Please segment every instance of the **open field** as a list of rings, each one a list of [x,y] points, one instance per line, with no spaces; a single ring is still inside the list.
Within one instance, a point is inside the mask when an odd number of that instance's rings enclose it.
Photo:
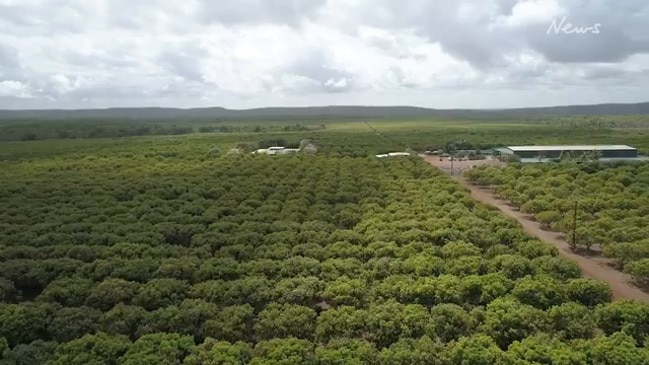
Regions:
[[[441,170],[453,175],[461,175],[466,171],[481,166],[503,166],[506,164],[497,159],[490,157],[480,160],[463,160],[455,159],[451,161],[448,157],[441,157],[422,154],[420,156],[427,162]]]
[[[594,364],[642,364],[649,361],[649,303],[613,298],[639,298],[620,292],[565,257],[557,247],[541,242],[511,217],[472,198],[470,192],[446,174],[417,157],[375,159],[374,153],[441,146],[450,140],[463,140],[481,147],[519,142],[556,143],[571,136],[598,144],[600,139],[649,147],[645,133],[568,127],[502,122],[405,121],[398,129],[398,121],[364,121],[327,121],[324,129],[96,138],[1,142],[0,149],[0,350],[6,364],[27,360],[47,364],[324,364],[524,364],[547,363]],[[249,155],[248,151],[265,143],[298,143],[307,138],[319,147],[318,153],[276,157]],[[632,180],[633,192],[647,193]],[[235,147],[242,152],[228,154]]]

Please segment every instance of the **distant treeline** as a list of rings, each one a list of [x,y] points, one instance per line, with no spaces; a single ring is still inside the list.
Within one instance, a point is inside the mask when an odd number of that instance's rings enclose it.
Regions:
[[[272,139],[267,139],[261,140],[258,144],[259,148],[267,148],[276,146],[290,148],[297,148],[301,145],[299,141],[288,141],[283,138],[270,138]]]
[[[209,121],[216,118],[233,120],[273,120],[277,121],[327,119],[394,119],[430,118],[450,120],[517,120],[531,118],[538,119],[559,116],[586,115],[600,116],[605,115],[649,115],[649,102],[644,103],[618,104],[577,105],[547,107],[507,109],[435,109],[407,106],[352,106],[288,107],[276,107],[236,110],[217,107],[183,109],[173,108],[122,108],[71,110],[0,110],[0,120],[31,120],[35,119],[48,120],[121,119],[159,121],[175,121],[180,120]]]
[[[596,128],[645,128],[649,127],[649,116],[645,115],[595,116],[576,116],[554,117],[546,119],[529,120],[529,122],[539,124],[555,125],[569,127]]]
[[[113,122],[108,121],[104,122],[25,122],[21,123],[0,125],[0,140],[5,141],[27,141],[51,139],[101,138],[114,138],[134,136],[157,135],[175,135],[188,134],[194,132],[193,128],[189,126],[167,125],[118,122]]]
[[[100,120],[67,122],[49,121],[37,121],[6,122],[0,124],[0,141],[27,141],[57,139],[95,138],[116,138],[136,136],[159,135],[181,135],[193,133],[257,133],[273,131],[306,131],[324,129],[326,125],[310,125],[306,126],[301,124],[285,125],[257,126],[245,124],[240,126],[230,125],[209,125],[193,126],[188,122],[175,124],[127,121]],[[214,123],[223,123],[223,121],[215,121]]]
[[[276,126],[276,125],[267,127],[257,126],[246,126],[244,127],[224,125],[218,126],[202,126],[197,129],[201,133],[223,133],[246,132],[252,132],[257,133],[273,131],[309,131],[326,129],[325,124],[315,125],[306,125],[297,124],[293,125]]]

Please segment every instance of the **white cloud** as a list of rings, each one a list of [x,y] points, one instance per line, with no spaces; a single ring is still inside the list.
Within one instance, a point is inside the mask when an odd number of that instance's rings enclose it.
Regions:
[[[50,84],[55,92],[60,94],[64,94],[72,91],[78,88],[79,84],[78,85],[78,80],[71,80],[64,75],[60,74],[54,74],[49,77]]]
[[[28,86],[18,81],[9,80],[5,80],[0,82],[0,96],[20,98],[27,98],[31,97],[31,93]]]
[[[244,0],[236,2],[197,0],[176,1],[78,0],[0,0],[0,86],[0,108],[25,107],[92,107],[152,105],[205,106],[213,103],[228,107],[254,107],[268,105],[313,105],[333,103],[417,104],[438,107],[473,107],[491,99],[479,95],[498,95],[502,103],[517,107],[528,103],[559,104],[581,101],[583,97],[565,98],[578,88],[590,87],[589,100],[600,102],[627,96],[630,102],[647,97],[649,42],[649,4],[639,0],[629,0],[622,3],[545,0],[463,0],[444,2],[433,0]],[[575,24],[602,23],[602,34],[595,36],[547,36],[546,31],[552,18],[566,15]],[[624,91],[607,89],[599,85],[625,85]],[[523,96],[522,89],[539,94],[538,98]]]
[[[350,84],[348,80],[349,79],[342,77],[344,78],[342,78],[338,80],[330,79],[325,82],[325,86],[327,89],[335,92],[344,91],[349,88]]]
[[[501,16],[498,20],[498,22],[508,27],[520,27],[538,24],[549,25],[555,18],[562,16],[565,12],[557,0],[525,0],[517,3],[512,9],[509,16]]]

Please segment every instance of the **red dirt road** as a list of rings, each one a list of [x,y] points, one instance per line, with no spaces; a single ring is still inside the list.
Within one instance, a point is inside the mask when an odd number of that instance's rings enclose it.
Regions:
[[[513,209],[506,202],[496,198],[489,190],[471,184],[463,178],[459,176],[452,176],[454,180],[471,191],[471,195],[477,200],[495,207],[506,215],[515,219],[521,224],[526,232],[534,236],[547,243],[554,245],[559,250],[560,254],[576,262],[580,265],[584,277],[601,280],[609,283],[612,289],[614,299],[632,299],[649,303],[649,293],[644,292],[630,282],[631,280],[627,275],[607,265],[607,260],[603,258],[589,257],[579,255],[574,253],[567,242],[559,237],[556,232],[543,230],[538,223],[528,219],[525,214]],[[427,162],[436,165],[430,158],[424,158]]]

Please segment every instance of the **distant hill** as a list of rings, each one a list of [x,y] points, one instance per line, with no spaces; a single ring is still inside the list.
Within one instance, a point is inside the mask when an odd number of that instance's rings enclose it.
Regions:
[[[181,109],[177,108],[121,108],[70,110],[0,110],[0,120],[34,119],[45,120],[105,119],[194,120],[232,119],[274,119],[357,118],[437,118],[460,119],[491,119],[532,118],[575,115],[628,115],[649,114],[649,102],[630,104],[608,104],[563,106],[532,108],[502,109],[435,109],[405,106],[329,106],[307,107],[278,107],[236,110],[218,107]]]

